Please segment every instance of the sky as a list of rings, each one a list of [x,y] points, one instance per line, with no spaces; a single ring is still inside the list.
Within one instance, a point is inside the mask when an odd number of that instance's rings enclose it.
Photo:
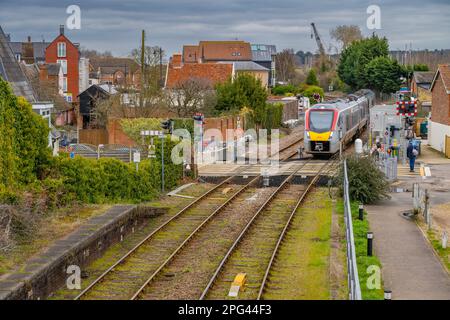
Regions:
[[[0,25],[6,34],[11,34],[11,41],[25,41],[29,35],[33,41],[51,41],[59,34],[59,24],[65,24],[70,14],[65,13],[69,5],[78,5],[81,11],[81,30],[66,30],[66,34],[72,42],[80,43],[83,48],[109,51],[118,56],[127,56],[133,48],[139,47],[141,29],[147,30],[146,44],[161,46],[169,55],[181,51],[184,44],[196,44],[201,40],[244,40],[252,43],[275,44],[279,52],[286,48],[314,52],[318,50],[315,40],[311,38],[311,22],[315,23],[328,51],[335,53],[334,43],[330,36],[330,30],[339,25],[358,25],[365,36],[375,33],[388,38],[391,50],[399,50],[411,45],[413,49],[450,49],[450,0],[386,0],[382,1],[366,0],[316,0],[312,1],[292,0],[166,0],[162,1],[146,0],[69,0],[52,1],[48,0],[0,0]],[[381,29],[373,30],[367,28],[367,8],[372,5],[377,5],[380,9]]]

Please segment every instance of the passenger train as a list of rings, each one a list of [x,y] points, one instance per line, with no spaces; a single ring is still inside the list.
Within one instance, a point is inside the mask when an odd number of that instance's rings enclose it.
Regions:
[[[369,110],[374,105],[375,95],[371,90],[364,89],[351,94],[345,99],[340,99],[333,101],[316,104],[308,109],[305,114],[305,123],[304,144],[305,152],[315,155],[333,155],[339,151],[341,141],[343,146],[349,142],[357,138],[359,134],[368,123],[369,119]]]

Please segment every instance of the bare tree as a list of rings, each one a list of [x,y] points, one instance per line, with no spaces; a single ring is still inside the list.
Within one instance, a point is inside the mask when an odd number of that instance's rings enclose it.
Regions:
[[[215,94],[209,81],[201,78],[190,78],[190,79],[180,82],[172,89],[165,91],[165,100],[169,110],[176,113],[178,117],[191,117],[197,112],[208,113],[209,109],[215,104]]]
[[[276,62],[277,80],[282,81],[288,81],[292,79],[295,75],[295,57],[294,50],[292,49],[284,49],[284,50],[276,55]]]
[[[341,25],[331,30],[330,34],[332,38],[338,42],[341,46],[343,50],[344,49],[349,46],[352,42],[359,40],[363,38],[361,31],[359,27],[355,25]]]

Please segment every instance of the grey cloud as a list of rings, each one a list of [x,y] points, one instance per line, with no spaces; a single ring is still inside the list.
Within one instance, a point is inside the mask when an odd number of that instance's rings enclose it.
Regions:
[[[415,48],[450,48],[449,21],[450,6],[449,1],[439,0],[428,1],[418,0],[409,0],[406,7],[405,1],[395,0],[376,1],[372,0],[350,0],[346,1],[324,0],[307,1],[293,0],[268,1],[264,0],[193,0],[189,1],[177,0],[154,1],[150,0],[121,1],[117,0],[101,1],[74,0],[66,1],[40,1],[26,0],[8,1],[1,0],[0,22],[5,32],[11,33],[13,40],[24,40],[28,34],[37,39],[44,38],[51,41],[56,35],[59,24],[64,23],[67,16],[65,12],[66,7],[71,4],[78,4],[82,11],[82,30],[66,31],[70,38],[75,42],[79,42],[82,46],[102,50],[110,50],[119,55],[125,55],[138,45],[141,28],[147,30],[149,43],[161,45],[169,53],[180,51],[183,44],[194,43],[204,39],[231,39],[238,38],[253,42],[267,42],[276,44],[279,49],[288,48],[316,51],[315,41],[310,38],[310,23],[315,21],[327,47],[331,42],[329,34],[330,29],[338,25],[347,24],[358,24],[366,35],[372,32],[366,28],[366,8],[372,4],[380,5],[382,12],[382,29],[376,33],[387,37],[390,41],[392,49],[404,48],[405,44],[412,41]]]

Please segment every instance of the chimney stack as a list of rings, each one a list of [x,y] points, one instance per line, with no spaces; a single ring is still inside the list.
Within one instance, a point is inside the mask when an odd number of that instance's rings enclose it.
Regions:
[[[11,42],[11,39],[10,34],[7,34],[6,37],[8,42]]]
[[[31,43],[31,36],[28,36],[27,39],[28,39],[28,43]]]
[[[64,35],[64,25],[60,25],[60,35]]]

